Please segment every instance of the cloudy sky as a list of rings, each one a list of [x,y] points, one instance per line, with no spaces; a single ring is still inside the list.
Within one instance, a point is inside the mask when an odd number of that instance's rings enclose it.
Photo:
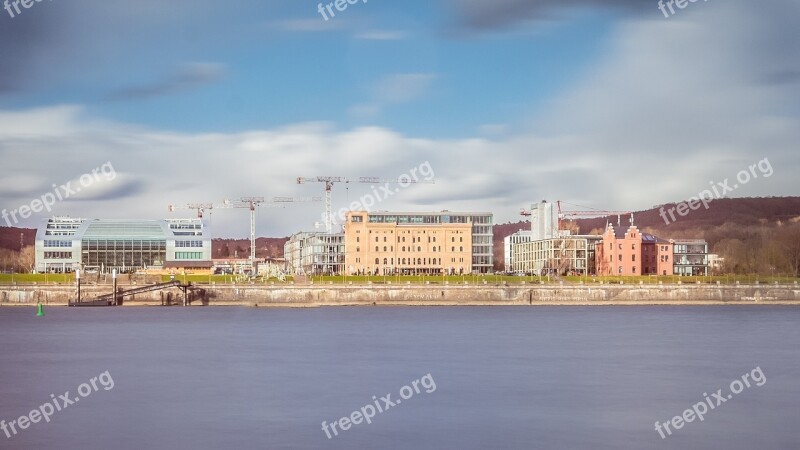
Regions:
[[[0,11],[0,209],[15,210],[68,182],[80,187],[80,176],[107,164],[117,176],[98,175],[80,191],[53,205],[53,214],[107,218],[192,217],[192,210],[167,211],[168,204],[215,202],[247,196],[320,196],[322,184],[296,184],[296,176],[398,177],[427,162],[435,173],[435,183],[408,186],[372,208],[384,210],[477,210],[494,212],[497,222],[517,221],[519,209],[541,199],[560,200],[597,209],[639,209],[687,198],[767,157],[775,173],[741,184],[731,196],[798,195],[800,160],[800,3],[796,0],[714,0],[693,2],[666,18],[654,0],[479,0],[359,1],[325,21],[315,1],[107,0],[33,2],[31,9]],[[259,210],[258,235],[275,237],[313,228],[321,219],[323,203],[300,203],[284,208]],[[209,217],[217,237],[245,237],[249,231],[246,211],[217,210]],[[337,209],[374,191],[369,184],[334,185],[333,202]],[[50,214],[43,210],[16,224],[31,227]]]

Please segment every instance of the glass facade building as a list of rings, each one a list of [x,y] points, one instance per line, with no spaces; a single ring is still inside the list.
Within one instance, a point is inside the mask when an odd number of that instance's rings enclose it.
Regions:
[[[344,233],[301,232],[291,236],[284,246],[284,257],[293,274],[303,275],[322,274],[338,274],[343,273],[345,261],[345,254]]]
[[[66,217],[54,217],[44,221],[37,230],[35,249],[35,265],[38,272],[71,272],[78,268],[107,272],[113,269],[123,272],[152,268],[208,268],[211,264],[211,239],[201,219],[127,220],[78,219]]]

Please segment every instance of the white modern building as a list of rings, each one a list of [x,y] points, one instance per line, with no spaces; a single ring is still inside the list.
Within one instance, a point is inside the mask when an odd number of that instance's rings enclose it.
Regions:
[[[284,246],[284,257],[287,265],[292,274],[302,275],[323,274],[336,274],[343,273],[345,262],[344,233],[306,232],[300,232],[291,236]]]
[[[558,215],[554,210],[553,204],[544,200],[540,203],[531,205],[531,226],[532,240],[542,240],[557,237],[558,232]]]
[[[510,273],[520,271],[520,268],[515,267],[514,258],[513,246],[519,244],[532,241],[533,232],[529,230],[520,230],[504,238],[504,267],[506,272]]]
[[[35,269],[39,272],[71,272],[79,268],[105,272],[115,269],[120,272],[129,272],[141,269],[209,269],[211,265],[211,240],[209,231],[201,219],[125,220],[86,219],[65,217],[54,217],[43,220],[37,230],[35,245]]]

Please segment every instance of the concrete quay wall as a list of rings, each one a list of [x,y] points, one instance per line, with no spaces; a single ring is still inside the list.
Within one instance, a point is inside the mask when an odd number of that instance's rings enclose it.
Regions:
[[[294,307],[305,307],[351,305],[610,305],[715,304],[800,304],[800,286],[795,285],[544,285],[527,284],[523,285],[198,285],[207,291],[205,302],[197,301],[191,304]],[[0,286],[0,306],[43,304],[64,305],[76,296],[74,286],[43,285],[19,285],[15,286]],[[169,294],[174,304],[180,302],[182,293],[176,288],[140,294],[125,299],[125,305],[160,305]],[[111,292],[110,286],[83,286],[82,298],[87,299]],[[123,290],[135,286],[119,285]]]

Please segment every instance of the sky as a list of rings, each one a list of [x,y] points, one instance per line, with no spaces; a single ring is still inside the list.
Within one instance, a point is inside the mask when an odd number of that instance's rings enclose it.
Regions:
[[[297,184],[297,177],[342,176],[354,182],[333,185],[333,209],[346,208],[363,198],[373,211],[492,211],[496,223],[520,220],[519,210],[544,199],[559,200],[588,209],[639,210],[688,198],[728,180],[732,197],[797,195],[800,164],[800,1],[697,0],[680,8],[650,0],[431,0],[423,1],[355,0],[342,11],[313,1],[108,0],[45,0],[16,12],[13,3],[0,12],[0,209],[5,211],[0,225],[33,227],[51,215],[98,218],[192,218],[196,213],[181,206],[254,196],[305,198],[324,195],[323,183]],[[256,234],[274,237],[321,229],[323,202],[299,202],[280,208],[259,208]],[[246,210],[216,209],[206,214],[215,237],[246,237],[250,228]],[[379,185],[355,182],[360,177],[415,178],[435,183],[391,184],[391,196]]]

